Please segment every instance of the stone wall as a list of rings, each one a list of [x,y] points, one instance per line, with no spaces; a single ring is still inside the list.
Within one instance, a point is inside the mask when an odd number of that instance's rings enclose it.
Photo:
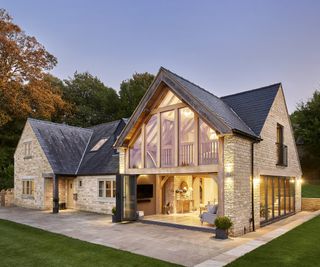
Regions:
[[[260,206],[260,192],[259,179],[261,175],[280,176],[295,177],[297,181],[296,184],[296,197],[295,201],[296,205],[296,211],[301,211],[301,171],[299,159],[296,147],[291,124],[287,111],[284,95],[282,90],[279,90],[277,94],[266,121],[262,129],[261,134],[262,141],[254,145],[254,178],[256,182],[255,185],[255,217],[256,227],[259,227],[260,223],[260,218],[259,214]],[[284,128],[284,143],[288,148],[288,167],[277,166],[277,149],[276,145],[277,137],[277,123],[281,124]]]
[[[112,214],[112,208],[116,206],[116,198],[100,198],[98,195],[98,183],[99,179],[111,179],[116,180],[116,175],[105,176],[101,176],[80,176],[74,179],[74,192],[77,193],[77,199],[75,202],[75,209],[80,210],[108,214]],[[81,181],[82,185],[81,187],[79,183]]]
[[[10,189],[6,190],[1,190],[0,193],[0,206],[9,207],[14,205],[14,191],[13,189]]]
[[[313,211],[320,210],[320,198],[302,198],[302,205],[301,209],[304,211]]]
[[[233,223],[233,226],[230,233],[235,236],[243,235],[244,233],[248,232],[250,228],[251,208],[251,190],[250,186],[251,168],[251,142],[248,140],[234,135],[225,136],[224,143],[224,162],[225,168],[224,191],[224,215],[230,217]]]
[[[52,169],[31,127],[27,121],[14,155],[14,201],[16,205],[29,208],[45,209],[46,207],[45,203],[44,190],[45,185],[43,176],[43,173],[53,173]],[[34,182],[34,196],[27,196],[22,194],[22,181],[25,179],[32,179]],[[31,142],[31,157],[25,157],[25,151],[24,142]]]

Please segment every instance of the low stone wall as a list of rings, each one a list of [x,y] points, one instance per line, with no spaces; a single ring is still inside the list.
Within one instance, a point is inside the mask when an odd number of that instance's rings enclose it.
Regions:
[[[302,210],[305,211],[311,211],[320,210],[320,198],[302,198]]]
[[[14,202],[14,191],[13,189],[10,189],[6,190],[1,190],[0,193],[0,206],[8,207],[9,206],[13,206]]]

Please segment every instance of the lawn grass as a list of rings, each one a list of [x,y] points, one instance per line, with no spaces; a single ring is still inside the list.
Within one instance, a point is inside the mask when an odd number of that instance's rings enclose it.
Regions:
[[[320,266],[320,216],[319,216],[303,224],[283,235],[247,254],[228,265],[231,267],[246,266],[251,267],[257,266],[261,267],[266,266],[270,267],[277,266],[285,267],[288,266],[293,267],[297,266],[301,267],[308,266]]]
[[[93,267],[103,266],[175,266],[173,264],[147,257],[90,243],[48,232],[35,228],[0,219],[0,266],[29,267],[44,266],[46,267],[57,266],[61,267],[66,266],[75,266],[79,267],[84,266],[95,266]],[[85,231],[85,229],[79,229],[79,231]]]
[[[305,181],[302,185],[302,197],[307,198],[320,198],[320,182],[316,181],[318,182]]]

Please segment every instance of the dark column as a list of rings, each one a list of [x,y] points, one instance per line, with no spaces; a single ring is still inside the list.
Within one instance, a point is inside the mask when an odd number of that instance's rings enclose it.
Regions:
[[[53,177],[53,213],[58,213],[59,211],[59,180],[58,175],[54,174]]]
[[[116,218],[116,222],[121,222],[122,220],[123,201],[123,180],[122,182],[123,176],[119,174],[117,175],[116,176],[116,212],[115,216]]]

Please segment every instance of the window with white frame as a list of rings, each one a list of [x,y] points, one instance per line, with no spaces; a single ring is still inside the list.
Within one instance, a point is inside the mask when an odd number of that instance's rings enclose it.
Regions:
[[[23,195],[32,196],[34,195],[34,180],[32,179],[27,179],[22,181],[22,193]]]
[[[24,157],[27,158],[31,157],[32,156],[31,153],[31,146],[32,142],[30,141],[26,142],[24,142]]]
[[[98,196],[101,198],[115,198],[116,196],[116,181],[113,179],[104,179],[98,181]]]

